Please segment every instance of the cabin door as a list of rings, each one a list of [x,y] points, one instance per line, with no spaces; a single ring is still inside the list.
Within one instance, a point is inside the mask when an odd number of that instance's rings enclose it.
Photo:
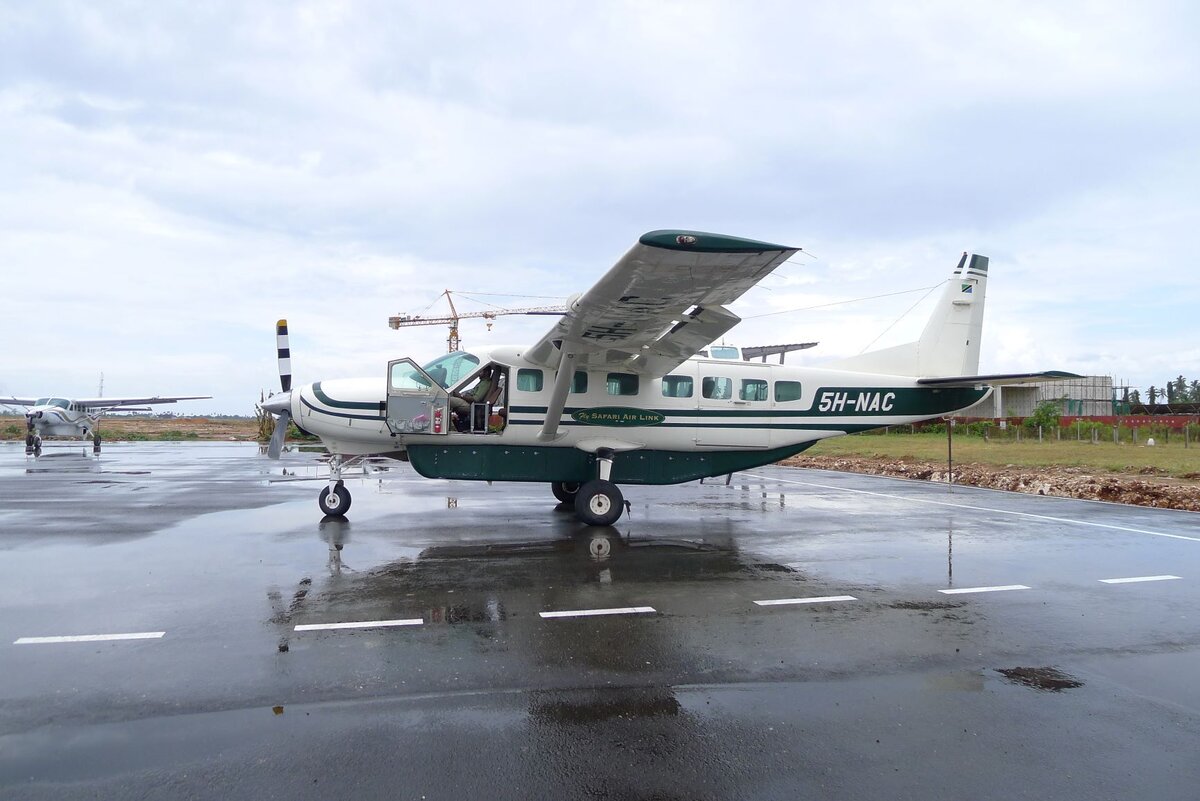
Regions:
[[[386,409],[386,420],[389,430],[395,434],[447,434],[449,429],[448,393],[444,388],[412,360],[408,358],[390,361],[388,365],[388,389]]]
[[[770,443],[771,404],[768,398],[769,383],[764,370],[761,378],[757,377],[758,371],[749,372],[740,363],[736,371],[730,370],[724,375],[717,375],[722,371],[717,367],[707,376],[707,370],[701,370],[697,438],[697,444],[702,447],[707,446],[725,449],[766,449]]]

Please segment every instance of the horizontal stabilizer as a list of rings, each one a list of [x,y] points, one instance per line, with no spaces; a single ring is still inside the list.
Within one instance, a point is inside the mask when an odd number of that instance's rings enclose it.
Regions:
[[[985,375],[925,378],[917,379],[917,384],[924,386],[945,387],[972,387],[981,385],[1000,386],[1016,385],[1083,378],[1081,375],[1062,371],[1045,371],[1034,373],[1016,373]]]

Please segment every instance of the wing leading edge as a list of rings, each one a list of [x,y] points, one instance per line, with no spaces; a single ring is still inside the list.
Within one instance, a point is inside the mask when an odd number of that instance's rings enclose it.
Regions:
[[[92,409],[112,409],[136,406],[166,404],[186,400],[208,399],[212,396],[152,396],[150,397],[102,398],[74,399],[76,406]]]
[[[647,233],[589,290],[573,302],[570,310],[524,355],[532,361],[555,369],[565,352],[573,355],[576,369],[616,368],[651,375],[664,375],[732,328],[741,320],[726,307],[800,249],[718,234],[677,230],[661,230]]]

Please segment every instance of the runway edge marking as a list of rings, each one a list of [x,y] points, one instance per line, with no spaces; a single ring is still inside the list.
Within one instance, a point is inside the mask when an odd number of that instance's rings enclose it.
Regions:
[[[750,473],[742,473],[749,477],[778,482],[866,495],[910,502],[944,506],[961,509],[1011,515],[1047,521],[1073,524],[1196,542],[1200,542],[1200,538],[1117,525],[1091,522],[1031,513],[921,498],[916,498],[845,487],[808,482]],[[1081,500],[1077,499],[1062,498],[1062,500]]]
[[[764,606],[789,605],[827,603],[832,602],[853,601],[858,600],[856,597],[848,595],[843,595],[839,596],[829,596],[798,598],[759,600],[754,601],[755,605]]]
[[[1148,576],[1120,578],[1100,579],[1100,583],[1113,584],[1121,584],[1147,582],[1152,582],[1181,579],[1181,577],[1173,575],[1159,575],[1155,576]]]
[[[142,632],[107,634],[28,637],[22,637],[14,641],[14,645],[71,643],[136,640],[159,639],[166,635],[164,630],[159,632]]]
[[[599,609],[556,611],[547,611],[539,612],[540,617],[546,619],[614,615],[633,614],[656,613],[655,608],[648,606],[631,607]]]
[[[1023,590],[1031,589],[1030,586],[1017,584],[1015,585],[1004,585],[963,588],[941,589],[937,592],[949,595],[963,594],[997,592]]]
[[[303,624],[294,626],[294,631],[300,632],[307,631],[336,630],[394,627],[423,625],[423,619],[403,619],[345,622],[322,624]]]

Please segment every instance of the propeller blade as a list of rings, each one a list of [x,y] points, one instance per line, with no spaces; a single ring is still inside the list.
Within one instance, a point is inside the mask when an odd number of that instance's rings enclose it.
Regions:
[[[276,418],[275,428],[271,437],[268,448],[268,457],[271,459],[279,459],[286,439],[287,429],[291,420],[290,412],[285,410],[279,414]]]
[[[279,319],[276,326],[278,367],[282,391],[286,393],[291,390],[292,380],[292,375],[290,359],[290,352],[287,319]]]

